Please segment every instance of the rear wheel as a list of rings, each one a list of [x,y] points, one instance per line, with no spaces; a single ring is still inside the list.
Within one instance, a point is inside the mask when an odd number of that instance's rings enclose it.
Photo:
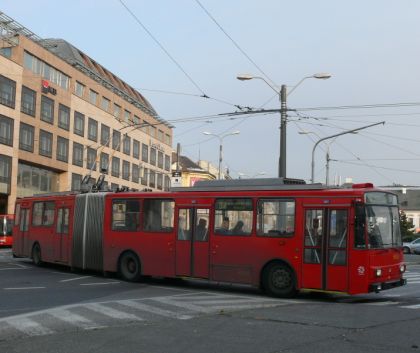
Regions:
[[[119,273],[122,278],[127,281],[133,282],[138,281],[141,277],[141,269],[140,262],[136,254],[132,252],[126,252],[121,256],[119,264]]]
[[[39,266],[42,264],[41,249],[38,243],[34,245],[32,251],[32,259],[33,263],[37,266]]]
[[[293,297],[296,293],[296,284],[295,277],[294,273],[291,268],[284,264],[280,263],[272,263],[264,270],[262,282],[263,282],[263,287],[267,294],[277,297]]]

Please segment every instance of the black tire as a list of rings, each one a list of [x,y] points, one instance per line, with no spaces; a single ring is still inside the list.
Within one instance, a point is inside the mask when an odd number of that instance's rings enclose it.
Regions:
[[[34,245],[32,249],[32,258],[33,264],[37,266],[41,266],[42,265],[42,261],[41,250],[40,246],[38,243]]]
[[[403,247],[403,253],[406,254],[410,254],[410,252],[411,252],[409,247]]]
[[[140,262],[136,254],[132,252],[125,252],[121,257],[119,263],[119,274],[121,278],[125,280],[130,282],[134,282],[138,281],[141,277],[141,267]]]
[[[279,263],[272,263],[266,267],[264,271],[262,280],[263,288],[268,295],[276,297],[288,298],[292,297],[296,295],[296,284],[295,275],[291,268],[285,264]]]

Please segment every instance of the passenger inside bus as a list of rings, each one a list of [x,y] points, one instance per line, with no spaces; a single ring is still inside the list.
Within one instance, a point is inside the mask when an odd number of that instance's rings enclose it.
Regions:
[[[220,228],[216,229],[216,232],[219,234],[229,234],[229,217],[223,217],[223,220]]]
[[[232,230],[232,234],[237,234],[235,235],[244,234],[243,225],[244,227],[244,222],[240,220],[236,223],[236,224]]]
[[[203,218],[200,218],[196,228],[195,231],[195,240],[200,241],[206,241],[207,237],[208,230],[207,229],[207,220]]]

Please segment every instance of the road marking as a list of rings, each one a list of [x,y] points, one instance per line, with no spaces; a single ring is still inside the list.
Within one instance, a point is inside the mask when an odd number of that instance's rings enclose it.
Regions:
[[[93,276],[82,276],[84,277],[79,277],[68,279],[58,281],[61,282],[66,282],[73,281],[81,279],[89,278]]]
[[[47,287],[10,287],[8,288],[2,288],[5,290],[23,290],[40,289],[44,289]]]
[[[183,320],[191,319],[194,316],[180,314],[175,312],[163,309],[145,304],[139,303],[138,301],[132,300],[122,300],[117,303],[132,308],[143,311],[148,312],[162,316],[172,318]]]
[[[58,319],[74,325],[82,327],[84,329],[95,329],[103,327],[105,326],[101,326],[95,324],[95,323],[88,319],[82,316],[65,309],[55,309],[50,312],[48,312],[48,314]]]
[[[16,319],[12,319],[7,321],[8,324],[18,330],[28,335],[33,336],[37,336],[51,334],[53,333],[53,331],[28,318],[20,318]]]
[[[194,304],[175,301],[175,300],[169,297],[154,297],[156,298],[151,298],[151,300],[159,302],[165,304],[179,307],[190,310],[190,311],[204,313],[210,313],[214,312],[214,310],[210,308],[205,308]]]
[[[418,309],[420,308],[420,304],[417,304],[415,305],[401,306],[402,308],[413,309]]]
[[[23,270],[27,268],[3,268],[1,269],[0,270],[0,271],[7,270]]]
[[[121,283],[118,281],[114,281],[116,282],[99,282],[93,283],[81,284],[78,285],[82,286],[86,286],[103,285],[113,284],[117,284]]]
[[[378,306],[395,305],[400,304],[399,302],[389,301],[382,301],[378,302],[374,302],[368,303],[365,304]]]
[[[90,303],[82,306],[91,310],[116,319],[129,319],[139,321],[143,320],[143,319],[135,315],[131,314],[111,308],[97,303]]]

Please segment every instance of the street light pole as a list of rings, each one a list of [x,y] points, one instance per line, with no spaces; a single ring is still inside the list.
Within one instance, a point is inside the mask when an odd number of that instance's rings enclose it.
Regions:
[[[287,85],[281,85],[280,91],[264,78],[259,76],[255,76],[247,74],[239,75],[237,77],[238,80],[243,80],[260,79],[264,81],[267,85],[279,95],[280,105],[280,144],[278,170],[278,178],[286,178],[286,163],[287,153],[286,151],[287,147],[286,140],[287,110],[288,112],[287,103],[287,96],[291,93],[305,80],[309,78],[323,79],[327,79],[331,77],[331,74],[327,73],[316,73],[315,75],[303,77],[287,94]]]
[[[218,174],[218,178],[220,181],[221,177],[221,172],[223,156],[223,139],[228,136],[240,134],[240,131],[232,131],[234,132],[227,133],[220,135],[215,134],[210,132],[203,132],[203,134],[217,137],[219,140],[219,155]]]
[[[361,127],[354,129],[344,131],[340,133],[325,137],[318,140],[315,144],[312,150],[311,171],[311,183],[314,183],[314,176],[315,164],[314,160],[315,150],[319,143],[326,140],[346,134],[353,133],[357,131],[361,130],[378,125],[383,124],[385,124],[385,121],[381,121],[383,122],[380,122]]]

